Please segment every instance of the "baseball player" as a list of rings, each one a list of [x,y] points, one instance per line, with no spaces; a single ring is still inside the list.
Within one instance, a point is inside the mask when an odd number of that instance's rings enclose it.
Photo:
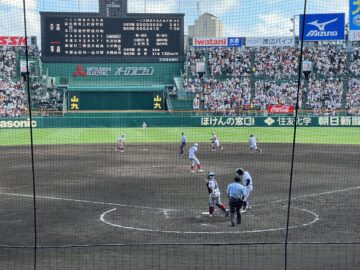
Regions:
[[[181,135],[181,139],[180,140],[181,144],[179,148],[180,148],[180,154],[183,154],[184,151],[183,150],[186,145],[187,138],[186,137],[182,131]]]
[[[236,214],[236,220],[239,225],[241,222],[241,212],[240,210],[243,205],[243,200],[245,196],[246,198],[247,192],[246,188],[242,185],[240,184],[240,180],[241,180],[239,176],[234,177],[234,182],[228,185],[226,193],[227,193],[229,199],[230,217],[231,222],[231,226],[235,226],[235,212]]]
[[[248,200],[248,198],[253,189],[253,184],[251,176],[248,171],[245,171],[245,170],[241,168],[237,168],[236,171],[236,175],[242,179],[242,183],[244,187],[245,187],[247,191],[246,195],[243,199],[243,208],[242,212],[246,212],[250,208]]]
[[[144,122],[143,121],[142,128],[144,131],[147,127],[147,124]]]
[[[117,152],[118,150],[123,153],[124,152],[125,144],[125,136],[123,133],[122,135],[118,137],[117,142],[118,140],[117,147],[115,149]]]
[[[201,170],[201,165],[197,157],[196,157],[198,146],[198,144],[197,143],[193,143],[195,144],[188,150],[189,156],[189,160],[192,162],[191,167],[191,172],[193,173],[195,172],[194,167],[195,169],[195,165],[197,165],[198,172],[203,172],[202,168]]]
[[[215,204],[218,207],[224,212],[226,218],[229,214],[229,210],[221,203],[220,196],[220,192],[218,184],[216,180],[215,179],[215,173],[209,170],[207,180],[205,177],[204,180],[206,184],[209,195],[209,217],[213,217],[214,207]]]
[[[262,153],[262,150],[258,149],[257,146],[257,141],[255,136],[251,134],[249,140],[250,152],[253,153],[256,151],[260,153]]]
[[[218,149],[223,150],[223,147],[221,146],[219,141],[215,133],[216,132],[212,132],[212,136],[210,140],[212,144],[211,143],[212,147],[212,151],[216,151]]]

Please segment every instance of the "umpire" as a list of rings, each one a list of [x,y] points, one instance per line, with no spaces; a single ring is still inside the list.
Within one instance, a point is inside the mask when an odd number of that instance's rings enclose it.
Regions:
[[[181,140],[180,138],[181,144],[179,148],[180,150],[180,154],[183,154],[184,152],[183,150],[186,145],[187,139],[183,132],[181,134]]]
[[[235,226],[235,213],[236,211],[237,223],[240,224],[241,222],[241,215],[240,210],[243,204],[243,200],[246,195],[247,191],[245,187],[244,186],[240,184],[240,177],[236,176],[234,179],[234,182],[228,185],[226,193],[227,193],[229,200],[230,216],[231,222],[231,226]]]

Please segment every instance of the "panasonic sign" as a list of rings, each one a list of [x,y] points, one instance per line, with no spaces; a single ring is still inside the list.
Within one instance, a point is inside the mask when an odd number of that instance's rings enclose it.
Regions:
[[[30,126],[30,125],[34,128],[36,128],[38,124],[37,125],[37,121],[33,120],[30,124],[30,119],[25,119],[27,120],[4,120],[0,121],[0,128],[29,128]]]
[[[332,13],[330,14],[308,14],[304,16],[300,14],[299,33],[299,39],[303,39],[305,41],[311,41],[334,40],[344,40],[345,36],[345,30],[344,32],[345,22],[345,13]],[[303,34],[302,27],[304,23],[304,37],[302,37],[302,32]],[[304,22],[304,17],[305,19],[305,25]]]

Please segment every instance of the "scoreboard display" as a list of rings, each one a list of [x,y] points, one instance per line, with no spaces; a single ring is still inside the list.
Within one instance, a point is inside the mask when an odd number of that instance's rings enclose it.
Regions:
[[[113,62],[124,63],[169,62],[173,63],[184,61],[184,14],[134,14],[130,14],[123,18],[99,17],[98,13],[59,13],[41,12],[42,42],[42,62]]]

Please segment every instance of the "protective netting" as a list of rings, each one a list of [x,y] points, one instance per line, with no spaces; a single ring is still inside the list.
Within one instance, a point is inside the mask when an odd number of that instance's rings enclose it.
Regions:
[[[360,3],[352,0],[316,1],[255,0],[237,1],[144,0],[140,1],[110,0],[46,1],[0,0],[0,7],[0,201],[0,269],[360,269],[359,213],[360,101],[359,57]],[[230,188],[237,173],[240,177],[244,197],[240,225],[234,213],[228,213]]]

